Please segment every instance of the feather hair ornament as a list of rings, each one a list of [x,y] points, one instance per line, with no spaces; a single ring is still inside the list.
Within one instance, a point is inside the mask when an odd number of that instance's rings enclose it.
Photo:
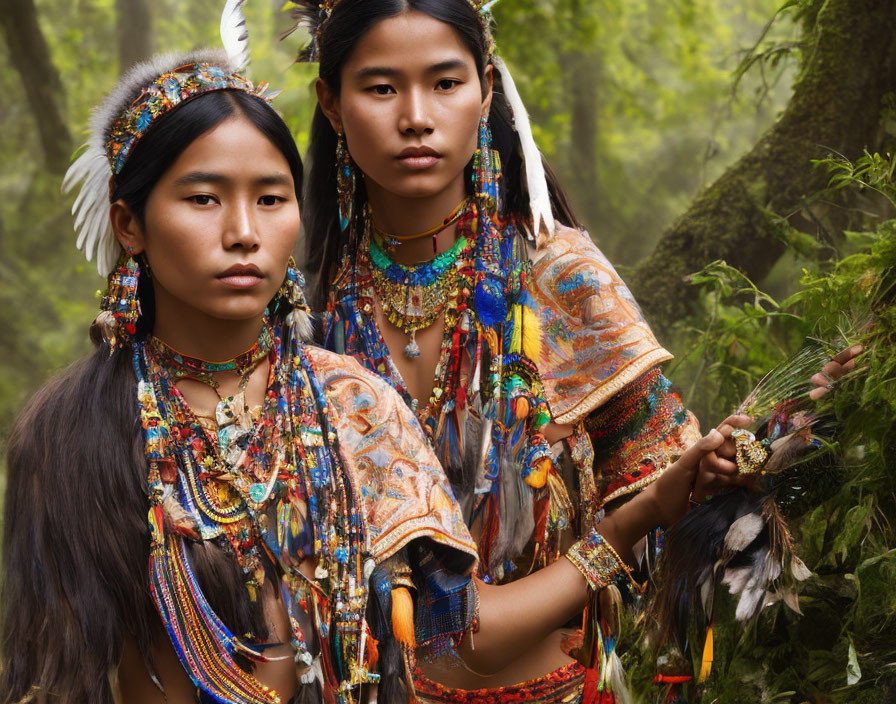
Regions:
[[[227,0],[220,21],[221,38],[224,50],[200,50],[191,52],[162,54],[137,64],[127,71],[110,94],[95,111],[90,121],[89,138],[82,152],[67,171],[62,184],[62,192],[67,194],[82,184],[72,208],[77,235],[77,247],[83,251],[88,261],[96,259],[98,274],[105,276],[112,272],[122,254],[122,250],[115,237],[108,217],[114,174],[119,171],[129,150],[141,137],[154,119],[168,110],[146,110],[144,116],[149,124],[142,125],[138,134],[129,134],[130,139],[120,151],[121,156],[115,160],[116,149],[109,141],[120,138],[115,130],[121,128],[125,115],[158,79],[182,67],[195,66],[211,66],[211,75],[201,75],[199,87],[193,86],[193,94],[197,95],[208,90],[229,88],[244,89],[270,101],[277,93],[265,94],[266,84],[260,84],[257,88],[237,74],[246,68],[249,60],[248,33],[242,9],[245,0]]]
[[[221,16],[220,27],[220,34],[225,52],[227,53],[230,64],[234,73],[241,73],[247,68],[250,59],[248,30],[242,8],[246,0],[227,0]]]
[[[551,200],[541,154],[534,140],[529,117],[507,65],[500,56],[495,55],[492,60],[493,66],[500,72],[505,97],[513,115],[514,128],[519,138],[524,160],[525,180],[528,190],[533,233],[537,239],[542,231],[542,225],[547,233],[552,233],[555,226],[551,204]]]
[[[752,485],[721,492],[689,512],[665,533],[659,566],[658,587],[648,606],[658,646],[668,641],[685,653],[692,627],[706,634],[699,680],[705,680],[711,668],[715,592],[721,584],[737,599],[735,618],[743,623],[755,618],[765,605],[781,600],[798,613],[795,585],[812,575],[795,553],[786,515],[798,515],[828,498],[842,479],[842,470],[834,462],[833,443],[835,428],[833,420],[810,399],[811,377],[832,357],[833,347],[822,341],[809,338],[797,354],[767,375],[743,402],[737,412],[754,418],[750,430],[734,431],[739,474],[756,477]]]

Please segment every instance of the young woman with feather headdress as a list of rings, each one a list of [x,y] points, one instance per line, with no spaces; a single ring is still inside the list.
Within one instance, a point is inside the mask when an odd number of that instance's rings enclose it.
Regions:
[[[563,193],[534,144],[524,108],[504,63],[494,52],[487,3],[476,0],[305,0],[293,3],[312,40],[302,57],[319,62],[318,105],[311,130],[311,174],[305,201],[307,267],[316,278],[315,301],[325,309],[325,345],[352,355],[391,383],[415,414],[446,472],[479,549],[479,630],[457,643],[431,642],[419,628],[416,697],[423,702],[512,701],[613,701],[613,637],[589,627],[578,642],[564,642],[563,627],[578,618],[590,597],[592,617],[600,616],[596,603],[614,592],[603,588],[627,580],[633,545],[653,528],[674,523],[686,510],[690,489],[718,483],[736,471],[734,441],[722,439],[750,419],[734,415],[702,441],[695,419],[683,407],[657,366],[671,357],[657,342],[624,284],[574,218]],[[483,656],[498,633],[506,644]],[[696,443],[700,456],[686,453]]]
[[[0,647],[0,702],[233,702],[259,704],[293,701],[353,702],[378,682],[376,641],[387,642],[392,625],[369,607],[369,584],[381,589],[385,567],[396,552],[411,553],[426,567],[410,569],[405,577],[439,589],[433,606],[462,599],[476,563],[475,549],[435,455],[419,437],[413,417],[389,385],[351,360],[305,344],[310,327],[299,275],[290,258],[298,231],[302,165],[289,130],[268,102],[264,87],[245,79],[246,37],[237,0],[226,7],[222,33],[231,50],[160,56],[127,72],[94,117],[92,142],[67,175],[67,187],[84,181],[74,207],[80,245],[109,281],[102,311],[91,330],[97,351],[41,388],[24,411],[10,437],[4,523]],[[456,608],[431,626],[434,633],[470,627]]]

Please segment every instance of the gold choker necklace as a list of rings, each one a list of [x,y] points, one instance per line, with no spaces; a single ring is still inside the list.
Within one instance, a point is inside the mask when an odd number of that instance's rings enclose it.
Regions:
[[[407,242],[428,237],[433,237],[433,250],[436,251],[436,236],[445,229],[458,221],[469,201],[469,196],[464,198],[440,224],[423,232],[411,235],[399,235],[385,232],[372,223],[372,228],[374,233],[387,247],[392,248],[403,242]]]

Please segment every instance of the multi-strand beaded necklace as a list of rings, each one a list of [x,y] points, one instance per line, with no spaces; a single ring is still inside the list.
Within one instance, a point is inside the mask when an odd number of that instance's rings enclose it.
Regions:
[[[461,253],[468,249],[468,242],[465,237],[460,237],[449,250],[435,257],[432,261],[413,266],[405,266],[392,261],[374,236],[369,239],[369,252],[375,288],[380,292],[380,303],[387,318],[394,325],[410,337],[405,350],[406,357],[414,358],[420,353],[415,337],[417,331],[433,324],[438,317],[444,313],[449,299],[457,297],[459,276],[456,264]]]
[[[524,239],[511,222],[498,223],[493,204],[482,196],[468,202],[458,221],[456,245],[432,262],[412,269],[394,264],[372,235],[369,216],[356,253],[349,255],[333,286],[328,315],[327,347],[354,355],[369,368],[389,380],[415,412],[457,491],[459,468],[465,461],[466,405],[474,403],[486,448],[480,461],[477,495],[484,528],[479,543],[482,569],[502,574],[513,566],[504,564],[506,555],[491,555],[491,545],[496,541],[502,518],[499,513],[502,466],[510,465],[535,494],[529,506],[538,508],[534,536],[543,556],[556,551],[558,537],[567,520],[558,511],[569,499],[552,501],[560,492],[560,482],[551,453],[541,429],[551,418],[536,365],[540,350],[540,328],[526,284],[529,265]],[[378,301],[388,321],[407,332],[405,317],[409,311],[418,330],[444,314],[445,327],[431,395],[425,405],[412,398],[391,357],[373,314]],[[414,288],[424,287],[430,278],[439,291],[427,299],[440,302],[427,310],[413,308],[424,299]]]
[[[280,699],[234,662],[237,653],[262,662],[266,658],[253,647],[254,635],[234,635],[215,614],[193,575],[184,545],[190,540],[210,540],[234,556],[242,567],[250,599],[257,600],[269,565],[281,576],[281,589],[293,629],[296,659],[310,665],[313,660],[300,624],[308,616],[317,633],[326,685],[337,692],[337,702],[352,702],[352,687],[377,678],[365,669],[364,637],[367,591],[365,574],[371,567],[360,504],[339,458],[329,408],[306,351],[296,335],[265,325],[258,344],[236,360],[220,365],[180,355],[157,340],[134,344],[134,364],[149,473],[151,548],[150,572],[152,594],[175,648],[197,686],[216,701],[275,702]],[[222,370],[246,370],[258,364],[266,347],[271,364],[268,388],[256,423],[226,449],[219,438],[208,434],[175,385],[178,378],[207,378]],[[315,580],[307,580],[298,569],[307,556],[316,559]]]

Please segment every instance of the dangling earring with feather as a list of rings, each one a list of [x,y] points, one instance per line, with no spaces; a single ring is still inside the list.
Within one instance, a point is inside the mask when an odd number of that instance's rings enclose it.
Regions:
[[[127,345],[136,333],[136,325],[141,314],[141,310],[138,292],[140,265],[134,256],[128,256],[108,277],[107,291],[102,300],[101,311],[94,321],[93,326],[98,329],[103,341],[109,345],[110,351]]]
[[[285,322],[302,341],[310,341],[313,337],[313,326],[311,318],[311,312],[304,295],[304,278],[291,255],[288,261],[286,275],[282,285],[272,302],[271,309],[280,311],[284,316]]]

